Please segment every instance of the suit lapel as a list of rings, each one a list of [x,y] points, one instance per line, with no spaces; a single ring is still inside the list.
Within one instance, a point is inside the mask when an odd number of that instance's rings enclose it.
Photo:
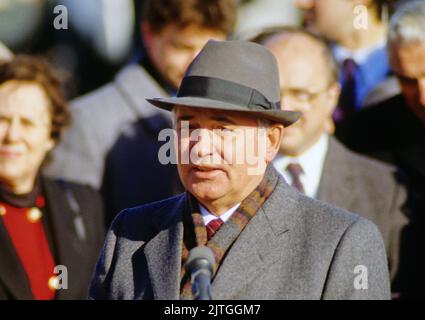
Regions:
[[[57,295],[57,299],[67,299],[67,297],[72,297],[75,291],[79,291],[79,285],[72,280],[72,274],[78,274],[79,269],[86,270],[85,266],[81,266],[81,261],[85,261],[82,256],[83,255],[84,245],[78,237],[74,228],[73,213],[63,190],[56,182],[48,179],[44,179],[43,184],[47,202],[47,207],[49,216],[46,225],[46,231],[49,237],[54,244],[51,248],[55,258],[55,265],[63,265],[67,267],[69,277],[67,290],[60,290]]]
[[[353,177],[351,173],[349,161],[347,157],[347,153],[335,138],[330,137],[328,151],[326,157],[318,192],[317,199],[340,206],[344,208],[350,208],[353,198],[352,188],[353,182]]]
[[[295,192],[284,182],[283,177],[279,177],[279,181],[275,190],[269,198],[251,220],[230,249],[222,263],[217,273],[212,286],[214,299],[223,300],[238,298],[238,293],[242,292],[249,284],[266,271],[268,267],[283,256],[282,248],[282,244],[289,235],[290,227],[292,225],[296,211],[292,202],[287,200],[290,192],[294,195],[290,196],[293,200]]]
[[[6,229],[1,219],[0,220],[0,284],[5,286],[6,290],[10,292],[13,299],[25,300],[29,300],[33,299],[27,276],[16,253],[12,242],[9,237]]]
[[[158,226],[159,233],[144,246],[144,251],[148,267],[148,270],[152,286],[153,293],[156,300],[176,300],[180,299],[180,286],[181,264],[183,237],[183,216],[185,208],[184,199],[186,197],[182,196],[179,202],[174,210],[170,214],[177,218],[176,221],[172,222],[170,227],[165,227]]]

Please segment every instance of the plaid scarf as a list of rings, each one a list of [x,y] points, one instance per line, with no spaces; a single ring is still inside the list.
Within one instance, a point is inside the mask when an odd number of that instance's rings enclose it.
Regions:
[[[245,198],[240,205],[227,222],[223,224],[208,242],[206,229],[203,218],[199,211],[199,206],[197,200],[190,193],[186,192],[186,200],[187,207],[184,222],[184,233],[182,253],[181,284],[181,299],[193,299],[190,277],[186,272],[185,265],[191,249],[197,246],[206,246],[210,248],[214,254],[216,263],[216,271],[214,269],[213,280],[226,254],[246,226],[276,187],[278,179],[278,175],[273,166],[269,165],[261,182],[254,191]]]

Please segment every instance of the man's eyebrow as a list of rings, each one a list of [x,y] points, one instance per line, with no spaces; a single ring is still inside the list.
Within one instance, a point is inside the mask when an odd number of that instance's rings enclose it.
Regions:
[[[215,121],[224,122],[231,123],[229,124],[237,125],[235,124],[237,123],[232,120],[226,117],[222,116],[212,116],[211,119]]]

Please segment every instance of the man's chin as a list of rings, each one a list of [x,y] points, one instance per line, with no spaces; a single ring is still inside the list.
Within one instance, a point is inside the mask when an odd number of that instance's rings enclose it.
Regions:
[[[225,192],[223,192],[223,189],[217,188],[217,185],[213,186],[202,185],[198,184],[194,184],[187,190],[200,201],[203,202],[211,202],[219,199],[225,195]]]

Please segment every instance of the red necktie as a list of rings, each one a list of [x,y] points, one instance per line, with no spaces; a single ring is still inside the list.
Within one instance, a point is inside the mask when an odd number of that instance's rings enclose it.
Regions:
[[[305,193],[303,185],[300,179],[300,176],[303,172],[302,166],[296,163],[292,163],[287,166],[287,170],[290,174],[292,178],[292,183],[291,185],[299,191],[303,193]]]
[[[209,222],[206,226],[207,234],[207,236],[208,242],[212,237],[224,223],[220,218],[218,218]]]

